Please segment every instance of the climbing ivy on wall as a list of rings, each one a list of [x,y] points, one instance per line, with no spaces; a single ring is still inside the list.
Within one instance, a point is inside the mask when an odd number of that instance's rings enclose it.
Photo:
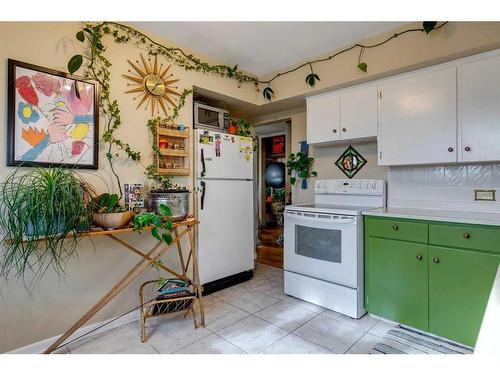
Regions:
[[[278,78],[288,75],[305,67],[309,67],[310,72],[305,77],[306,84],[312,87],[321,79],[314,71],[314,65],[335,59],[337,56],[359,48],[359,53],[356,67],[365,74],[368,70],[368,63],[362,59],[364,50],[381,46],[396,38],[409,33],[419,33],[424,32],[428,34],[435,30],[442,28],[448,22],[425,21],[420,28],[409,28],[394,34],[379,42],[371,44],[364,44],[356,43],[326,57],[308,61],[288,70],[277,73],[269,79],[261,79],[238,70],[238,65],[232,66],[221,64],[210,64],[193,55],[186,53],[182,48],[165,46],[130,26],[115,22],[106,21],[98,23],[85,23],[84,27],[76,35],[76,39],[84,44],[84,53],[75,55],[68,61],[68,71],[72,74],[79,70],[83,65],[85,69],[85,76],[98,81],[101,86],[100,105],[102,112],[106,119],[103,140],[106,144],[106,157],[109,162],[111,170],[117,181],[121,193],[122,193],[120,179],[116,173],[112,162],[114,158],[123,154],[130,159],[141,162],[141,153],[132,149],[130,145],[116,137],[115,133],[121,124],[120,110],[117,101],[111,98],[110,83],[110,68],[112,64],[105,56],[106,47],[103,40],[105,36],[112,37],[115,43],[133,43],[148,50],[148,54],[162,56],[186,70],[218,75],[222,77],[236,80],[239,87],[246,83],[254,83],[258,91],[263,84],[262,96],[270,102],[276,94],[270,84]],[[173,109],[173,113],[166,121],[174,121],[178,116],[179,112],[191,90],[184,90],[176,105]],[[153,165],[147,166],[143,165],[149,177],[153,171]],[[149,129],[153,132],[152,123],[159,120],[153,118],[148,124]],[[160,152],[152,147],[155,153]]]

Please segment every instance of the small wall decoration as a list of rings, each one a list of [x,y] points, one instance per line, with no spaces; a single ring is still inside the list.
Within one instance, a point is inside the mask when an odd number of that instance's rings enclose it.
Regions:
[[[172,85],[180,80],[178,79],[168,79],[174,75],[172,74],[167,75],[171,65],[164,68],[162,63],[158,67],[157,55],[154,56],[154,62],[147,60],[140,54],[142,66],[139,65],[138,59],[135,64],[127,60],[134,71],[129,70],[130,75],[123,75],[124,78],[134,82],[126,85],[134,87],[124,93],[140,93],[134,99],[140,99],[137,108],[144,104],[146,110],[150,107],[152,116],[160,113],[160,106],[166,116],[168,116],[169,103],[174,109],[176,105],[172,97],[173,95],[180,96],[181,94],[174,90],[179,87]]]
[[[281,136],[276,136],[272,138],[272,155],[281,155],[285,153],[285,136],[283,135],[279,135]]]
[[[338,168],[350,179],[354,177],[359,171],[367,162],[365,158],[357,151],[350,145],[339,158],[335,163]]]
[[[138,209],[144,208],[144,183],[126,183],[124,185],[124,189],[125,197],[124,195],[125,206],[127,210],[134,211],[135,208],[140,208]]]
[[[55,166],[66,166],[75,168],[98,169],[98,92],[96,83],[87,81],[61,72],[9,59],[8,64],[8,95],[7,166],[23,165],[30,166],[36,165],[44,167]]]

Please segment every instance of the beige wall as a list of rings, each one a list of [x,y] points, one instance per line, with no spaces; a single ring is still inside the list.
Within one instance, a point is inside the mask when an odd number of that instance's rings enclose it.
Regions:
[[[0,280],[0,353],[14,349],[61,333],[90,307],[138,261],[137,257],[104,238],[95,238],[95,246],[86,238],[78,248],[78,257],[68,262],[67,273],[60,278],[49,269],[41,284],[31,290],[31,297],[20,280]],[[11,58],[42,66],[65,71],[67,61],[72,55],[81,51],[81,44],[74,38],[80,24],[76,22],[66,23],[0,23],[0,101],[1,105],[0,116],[1,134],[6,138],[7,106],[7,59]],[[109,47],[106,53],[113,65],[111,69],[112,96],[118,100],[122,113],[122,126],[117,133],[123,141],[129,142],[134,149],[142,152],[145,164],[151,161],[150,136],[145,126],[150,114],[142,109],[136,110],[132,95],[125,93],[127,81],[119,76],[129,69],[126,59],[137,60],[140,51],[134,45],[117,45],[110,39],[107,43]],[[172,66],[171,70],[179,81],[180,89],[191,88],[194,84],[244,101],[255,102],[257,94],[252,84],[238,88],[235,81],[193,72],[186,72],[180,67]],[[104,320],[118,315],[138,304],[138,287],[141,280],[153,278],[157,273],[153,271],[126,289],[117,299],[98,314],[92,322]],[[146,182],[143,168],[135,162],[117,159],[116,168],[123,182]],[[98,173],[115,192],[114,179],[110,177],[109,169],[101,146],[99,158],[99,171],[84,173],[90,182],[94,184],[98,192],[106,191],[106,186],[94,175]],[[149,235],[130,234],[125,237],[141,248],[147,249],[152,245]],[[179,121],[188,124],[192,124],[192,97],[190,96],[181,112]],[[0,181],[13,169],[5,167],[5,141],[1,144],[0,161]],[[192,180],[189,176],[176,179],[179,184],[192,186]],[[166,258],[166,262],[177,264],[174,259]]]
[[[0,280],[0,353],[61,333],[123,275],[137,259],[105,239],[95,239],[95,247],[85,239],[78,251],[78,257],[69,262],[66,275],[61,278],[49,271],[40,285],[33,289],[31,297],[26,291],[22,282],[12,279],[8,281]],[[368,74],[361,73],[355,66],[357,56],[355,52],[345,55],[334,63],[324,63],[315,69],[322,79],[313,90],[304,83],[305,72],[301,71],[275,81],[273,87],[277,95],[276,100],[298,97],[395,73],[494,48],[500,47],[500,23],[459,23],[451,23],[443,30],[429,36],[420,34],[402,37],[378,49],[366,51],[364,60],[368,63]],[[69,57],[80,51],[81,46],[74,37],[80,23],[49,23],[0,23],[0,102],[2,106],[0,113],[0,127],[5,140],[7,105],[6,101],[7,57],[64,71]],[[117,45],[109,39],[107,54],[113,64],[111,81],[112,96],[118,100],[122,113],[122,126],[118,134],[135,149],[142,151],[147,162],[150,157],[150,139],[145,127],[149,115],[143,110],[136,110],[132,95],[122,94],[126,89],[126,81],[119,76],[128,70],[126,59],[137,59],[139,51],[134,45]],[[177,66],[172,66],[172,72],[180,80],[180,88],[189,88],[194,85],[254,104],[263,103],[262,96],[251,83],[238,88],[234,81],[210,75],[188,72]],[[339,178],[343,176],[333,164],[344,149],[345,146],[313,147],[310,153],[317,158],[315,166],[320,178]],[[109,306],[95,317],[94,322],[118,315],[137,304],[137,282],[125,291]],[[376,166],[376,147],[374,142],[354,145],[368,160],[368,165],[356,176],[385,178],[386,170]],[[123,182],[145,182],[142,168],[134,162],[123,160],[115,164]],[[292,150],[305,135],[305,115],[302,110],[289,112],[286,116],[276,114],[270,117],[279,118],[292,117]],[[116,190],[102,151],[99,159],[100,167],[97,173],[103,177],[112,190]],[[191,96],[182,111],[179,121],[192,124],[192,101]],[[312,200],[312,188],[295,191],[295,202],[303,202]],[[148,237],[132,234],[127,237],[139,246],[146,248],[152,244]],[[0,154],[0,181],[11,170],[5,167],[5,141]],[[91,173],[85,174],[99,192],[106,191],[105,185]],[[177,183],[192,187],[192,177],[177,178]],[[155,275],[151,273],[141,279]]]

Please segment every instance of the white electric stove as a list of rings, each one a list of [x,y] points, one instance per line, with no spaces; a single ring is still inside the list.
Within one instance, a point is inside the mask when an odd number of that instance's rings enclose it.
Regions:
[[[315,203],[286,206],[284,217],[284,290],[286,294],[308,301],[358,319],[365,314],[363,303],[363,220],[360,212],[385,206],[385,182],[381,180],[318,180],[315,184]]]

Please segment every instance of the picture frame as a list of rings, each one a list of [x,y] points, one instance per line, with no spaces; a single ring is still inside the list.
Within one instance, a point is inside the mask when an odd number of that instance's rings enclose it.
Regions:
[[[98,169],[99,143],[99,83],[59,71],[8,58],[7,148],[7,166],[46,167],[63,167],[85,169]]]

